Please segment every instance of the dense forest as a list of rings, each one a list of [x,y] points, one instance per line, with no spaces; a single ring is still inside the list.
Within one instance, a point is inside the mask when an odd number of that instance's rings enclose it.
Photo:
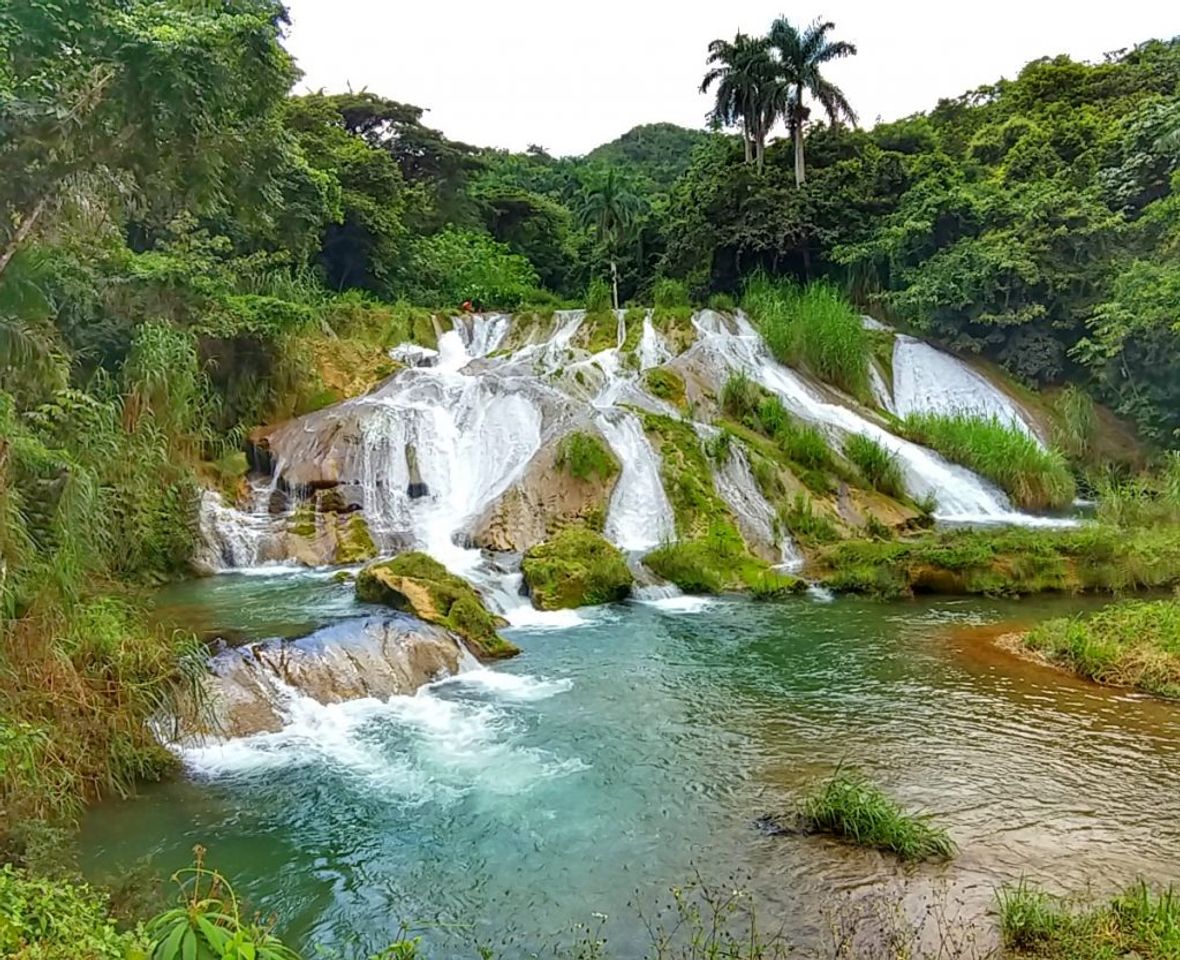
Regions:
[[[390,343],[414,339],[425,311],[548,309],[579,305],[614,281],[618,306],[651,304],[670,280],[695,304],[734,305],[753,280],[831,281],[863,311],[966,355],[987,358],[1033,389],[1073,383],[1131,423],[1154,454],[1180,447],[1180,40],[1150,40],[1091,64],[1054,56],[900,121],[857,128],[842,94],[813,119],[795,94],[750,108],[733,93],[748,65],[730,43],[709,48],[716,106],[697,131],[660,123],[638,127],[582,157],[555,157],[537,145],[520,154],[457,142],[424,122],[424,109],[371,91],[293,94],[301,73],[283,46],[286,11],[275,1],[30,0],[0,8],[0,701],[0,834],[13,857],[37,846],[28,825],[76,816],[83,799],[130,790],[136,779],[158,777],[174,761],[155,741],[144,721],[187,688],[196,639],[151,625],[142,614],[139,590],[185,573],[197,539],[195,504],[202,487],[231,487],[247,469],[243,443],[250,429],[333,403],[333,387],[308,374],[314,342],[378,334]],[[770,33],[782,50],[810,39]],[[770,139],[784,117],[789,136]]]

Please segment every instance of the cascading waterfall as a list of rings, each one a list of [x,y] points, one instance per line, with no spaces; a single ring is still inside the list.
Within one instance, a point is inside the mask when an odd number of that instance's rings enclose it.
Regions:
[[[621,464],[620,475],[611,498],[605,529],[605,536],[622,550],[633,552],[648,550],[674,538],[675,528],[672,510],[660,478],[660,463],[636,415],[627,411],[601,414],[596,421]]]
[[[1017,406],[1011,399],[983,376],[961,360],[913,337],[899,334],[895,338],[893,354],[893,411],[902,418],[912,413],[967,414],[996,419],[1034,436],[1033,431]]]
[[[778,555],[772,559],[780,568],[788,570],[798,569],[804,561],[789,533],[780,534],[775,511],[758,487],[745,452],[739,447],[734,446],[729,451],[723,463],[715,470],[714,479],[718,493],[735,514],[744,539],[750,544],[774,549]]]
[[[652,319],[651,311],[647,311],[643,320],[643,326],[638,351],[640,363],[640,369],[644,371],[660,365],[671,359],[671,353],[663,338],[655,328]]]
[[[202,568],[212,572],[254,567],[264,562],[266,542],[273,536],[272,521],[266,512],[266,502],[259,503],[260,498],[269,494],[268,486],[265,490],[254,490],[254,508],[248,512],[226,505],[218,493],[210,490],[203,491],[198,510],[198,526],[201,544],[194,561]]]
[[[720,315],[706,310],[695,320],[700,336],[692,350],[713,366],[720,380],[724,370],[740,370],[781,398],[787,409],[804,421],[817,425],[838,441],[852,433],[870,437],[898,457],[910,493],[920,499],[931,495],[937,504],[935,515],[940,520],[967,523],[1009,523],[1029,525],[1061,524],[1059,520],[1015,512],[1004,493],[967,469],[951,464],[929,450],[899,438],[847,406],[828,400],[795,372],[773,360],[759,334],[740,313],[734,320],[732,330]]]

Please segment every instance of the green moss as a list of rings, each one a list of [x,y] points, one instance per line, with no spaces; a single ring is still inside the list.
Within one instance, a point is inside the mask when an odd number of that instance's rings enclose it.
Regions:
[[[664,488],[673,509],[677,535],[683,540],[705,535],[717,521],[733,522],[727,507],[716,493],[710,467],[699,437],[690,423],[660,415],[645,413],[643,417],[644,430],[656,441],[661,458],[661,476]]]
[[[618,346],[618,318],[614,312],[609,309],[587,313],[574,336],[574,343],[592,354]]]
[[[633,579],[621,552],[596,532],[581,526],[569,526],[549,540],[530,549],[523,557],[522,571],[535,606],[544,610],[571,608],[620,601],[629,596]]]
[[[438,346],[438,334],[436,330],[434,316],[427,311],[414,309],[408,314],[409,339],[421,346],[436,350]]]
[[[314,538],[317,534],[316,514],[313,502],[305,501],[298,504],[287,522],[287,532],[293,535],[308,538]]]
[[[674,356],[683,352],[696,341],[697,332],[692,323],[693,311],[689,306],[669,307],[661,307],[657,306],[652,313],[653,326],[662,334],[669,349]]]
[[[338,527],[338,541],[335,560],[341,564],[353,564],[369,560],[377,555],[377,549],[364,517],[358,512],[353,512]]]
[[[632,307],[627,309],[624,315],[625,335],[622,351],[626,354],[634,354],[638,348],[642,338],[644,321],[648,312],[643,308]]]
[[[798,493],[790,504],[780,509],[778,518],[780,523],[799,544],[808,545],[831,543],[839,539],[839,533],[832,521],[825,516],[815,511],[811,499],[803,493]]]
[[[871,330],[867,331],[871,346],[872,356],[876,362],[884,380],[892,394],[894,381],[893,359],[895,344],[895,335],[892,331]]]
[[[649,369],[644,375],[644,383],[649,393],[674,405],[680,407],[684,405],[686,397],[684,380],[677,372],[662,366]]]
[[[1027,647],[1089,679],[1100,683],[1133,688],[1161,696],[1180,699],[1180,600],[1129,601],[1110,607],[1094,615],[1052,620],[1038,625],[1023,640]]]
[[[1074,529],[1054,530],[1011,528],[996,530],[959,530],[938,532],[915,539],[892,541],[846,541],[824,549],[813,561],[816,574],[832,589],[889,597],[906,596],[917,593],[976,594],[1017,596],[1046,592],[1120,592],[1180,585],[1180,528],[1168,527],[1130,531],[1098,525]]]
[[[485,658],[505,658],[519,653],[519,649],[499,635],[498,630],[505,622],[487,610],[474,589],[468,582],[448,571],[442,564],[423,553],[411,552],[364,567],[356,579],[356,596],[361,602],[381,603],[413,614],[421,619],[443,626],[464,638],[478,655]]]
[[[574,431],[562,438],[557,447],[555,465],[576,479],[583,481],[589,481],[596,478],[603,481],[608,481],[618,474],[620,469],[619,463],[610,449],[598,435],[581,431]]]
[[[713,594],[729,591],[748,591],[758,599],[768,599],[799,591],[806,587],[802,581],[774,569],[770,565],[749,553],[736,527],[728,520],[719,520],[702,536],[663,545],[645,556],[643,562],[653,573],[688,593]]]

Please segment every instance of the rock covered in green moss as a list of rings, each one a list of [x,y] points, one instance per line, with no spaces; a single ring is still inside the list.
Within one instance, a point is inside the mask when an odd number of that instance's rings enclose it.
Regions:
[[[476,655],[484,659],[500,659],[513,656],[521,651],[498,634],[498,629],[508,624],[505,620],[488,611],[472,586],[466,581],[448,571],[441,563],[421,552],[411,552],[366,566],[357,576],[356,597],[363,602],[381,603],[412,614],[422,620],[445,627],[464,639]]]
[[[363,515],[357,511],[338,521],[337,534],[337,542],[335,562],[339,564],[351,564],[363,562],[374,558],[377,554],[377,549]]]
[[[623,600],[630,594],[633,578],[621,552],[598,533],[583,526],[570,526],[548,540],[530,549],[523,558],[522,571],[535,607],[546,610],[572,608]]]
[[[728,591],[747,592],[759,599],[770,599],[802,591],[807,586],[803,581],[772,567],[768,563],[749,553],[739,533],[733,525],[724,521],[716,521],[707,535],[663,545],[645,556],[643,562],[657,576],[674,584],[686,593],[701,594],[715,594]]]

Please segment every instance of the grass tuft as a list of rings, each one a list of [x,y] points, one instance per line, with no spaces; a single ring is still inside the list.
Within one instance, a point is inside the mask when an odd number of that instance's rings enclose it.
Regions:
[[[957,849],[945,829],[932,825],[926,816],[909,813],[860,772],[837,769],[835,774],[818,789],[799,803],[798,811],[801,828],[809,832],[828,833],[859,845],[894,852],[904,860],[947,859],[954,856]]]
[[[555,461],[556,466],[578,480],[589,481],[596,478],[603,481],[608,481],[620,471],[619,463],[609,448],[597,435],[581,431],[574,431],[563,438],[558,444]]]
[[[1132,601],[1114,605],[1092,616],[1057,619],[1038,624],[1023,640],[1027,647],[1089,679],[1100,683],[1137,689],[1164,697],[1180,699],[1180,600]]]
[[[1028,509],[1057,509],[1070,505],[1076,495],[1076,483],[1063,455],[1055,449],[1044,449],[1029,435],[994,418],[985,418],[964,414],[911,414],[902,422],[901,433],[911,441],[929,447],[954,462],[965,466],[995,483],[1007,492],[1018,506]]]
[[[846,440],[844,447],[844,454],[854,465],[868,484],[885,495],[899,499],[906,499],[907,493],[897,456],[870,438],[860,435],[853,435]]]
[[[756,276],[746,284],[742,305],[760,329],[772,353],[782,363],[805,368],[821,379],[843,389],[864,403],[871,400],[868,367],[872,344],[859,315],[844,295],[834,286],[826,282],[816,282],[802,288],[790,282],[774,282],[763,276]]]

